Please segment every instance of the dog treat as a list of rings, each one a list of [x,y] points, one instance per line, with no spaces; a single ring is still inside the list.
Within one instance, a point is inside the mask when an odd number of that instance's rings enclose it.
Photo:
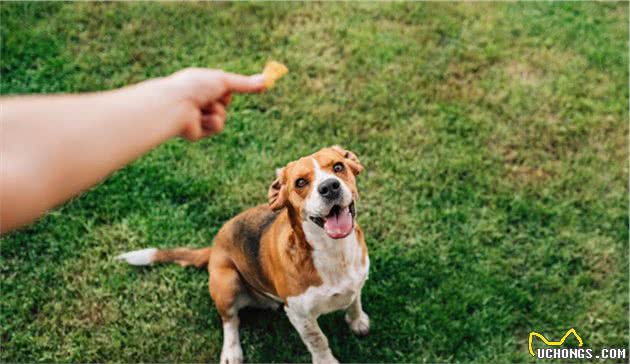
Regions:
[[[288,68],[284,64],[274,61],[269,61],[265,66],[263,72],[265,79],[265,86],[268,90],[273,87],[276,81],[288,73]]]

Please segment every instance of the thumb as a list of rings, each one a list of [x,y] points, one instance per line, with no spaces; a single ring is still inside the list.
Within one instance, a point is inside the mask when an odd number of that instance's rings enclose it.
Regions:
[[[224,84],[226,87],[228,92],[247,93],[260,92],[265,90],[265,79],[264,75],[260,74],[249,76],[226,72],[222,74]]]

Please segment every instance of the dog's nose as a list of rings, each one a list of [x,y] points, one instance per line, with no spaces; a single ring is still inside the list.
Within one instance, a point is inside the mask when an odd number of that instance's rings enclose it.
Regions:
[[[318,191],[322,197],[331,200],[337,199],[340,195],[340,188],[341,186],[339,180],[332,178],[330,178],[320,183],[318,187]]]

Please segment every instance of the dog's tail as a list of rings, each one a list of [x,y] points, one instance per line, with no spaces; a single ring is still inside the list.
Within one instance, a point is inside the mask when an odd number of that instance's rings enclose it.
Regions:
[[[182,266],[193,266],[197,268],[202,268],[207,266],[211,252],[211,247],[205,247],[207,248],[193,249],[186,248],[162,249],[150,248],[128,252],[117,256],[116,259],[123,260],[132,265],[140,266],[145,265],[149,265],[155,263],[161,263],[174,262]]]

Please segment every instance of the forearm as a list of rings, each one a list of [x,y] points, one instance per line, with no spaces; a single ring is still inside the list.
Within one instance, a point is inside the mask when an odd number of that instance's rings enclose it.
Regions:
[[[169,91],[163,78],[117,90],[84,95],[69,95],[10,98],[1,101],[1,161],[2,185],[0,189],[0,229],[4,232],[14,227],[33,220],[44,212],[97,183],[105,177],[159,144],[181,132],[188,109],[176,102],[168,101]]]

